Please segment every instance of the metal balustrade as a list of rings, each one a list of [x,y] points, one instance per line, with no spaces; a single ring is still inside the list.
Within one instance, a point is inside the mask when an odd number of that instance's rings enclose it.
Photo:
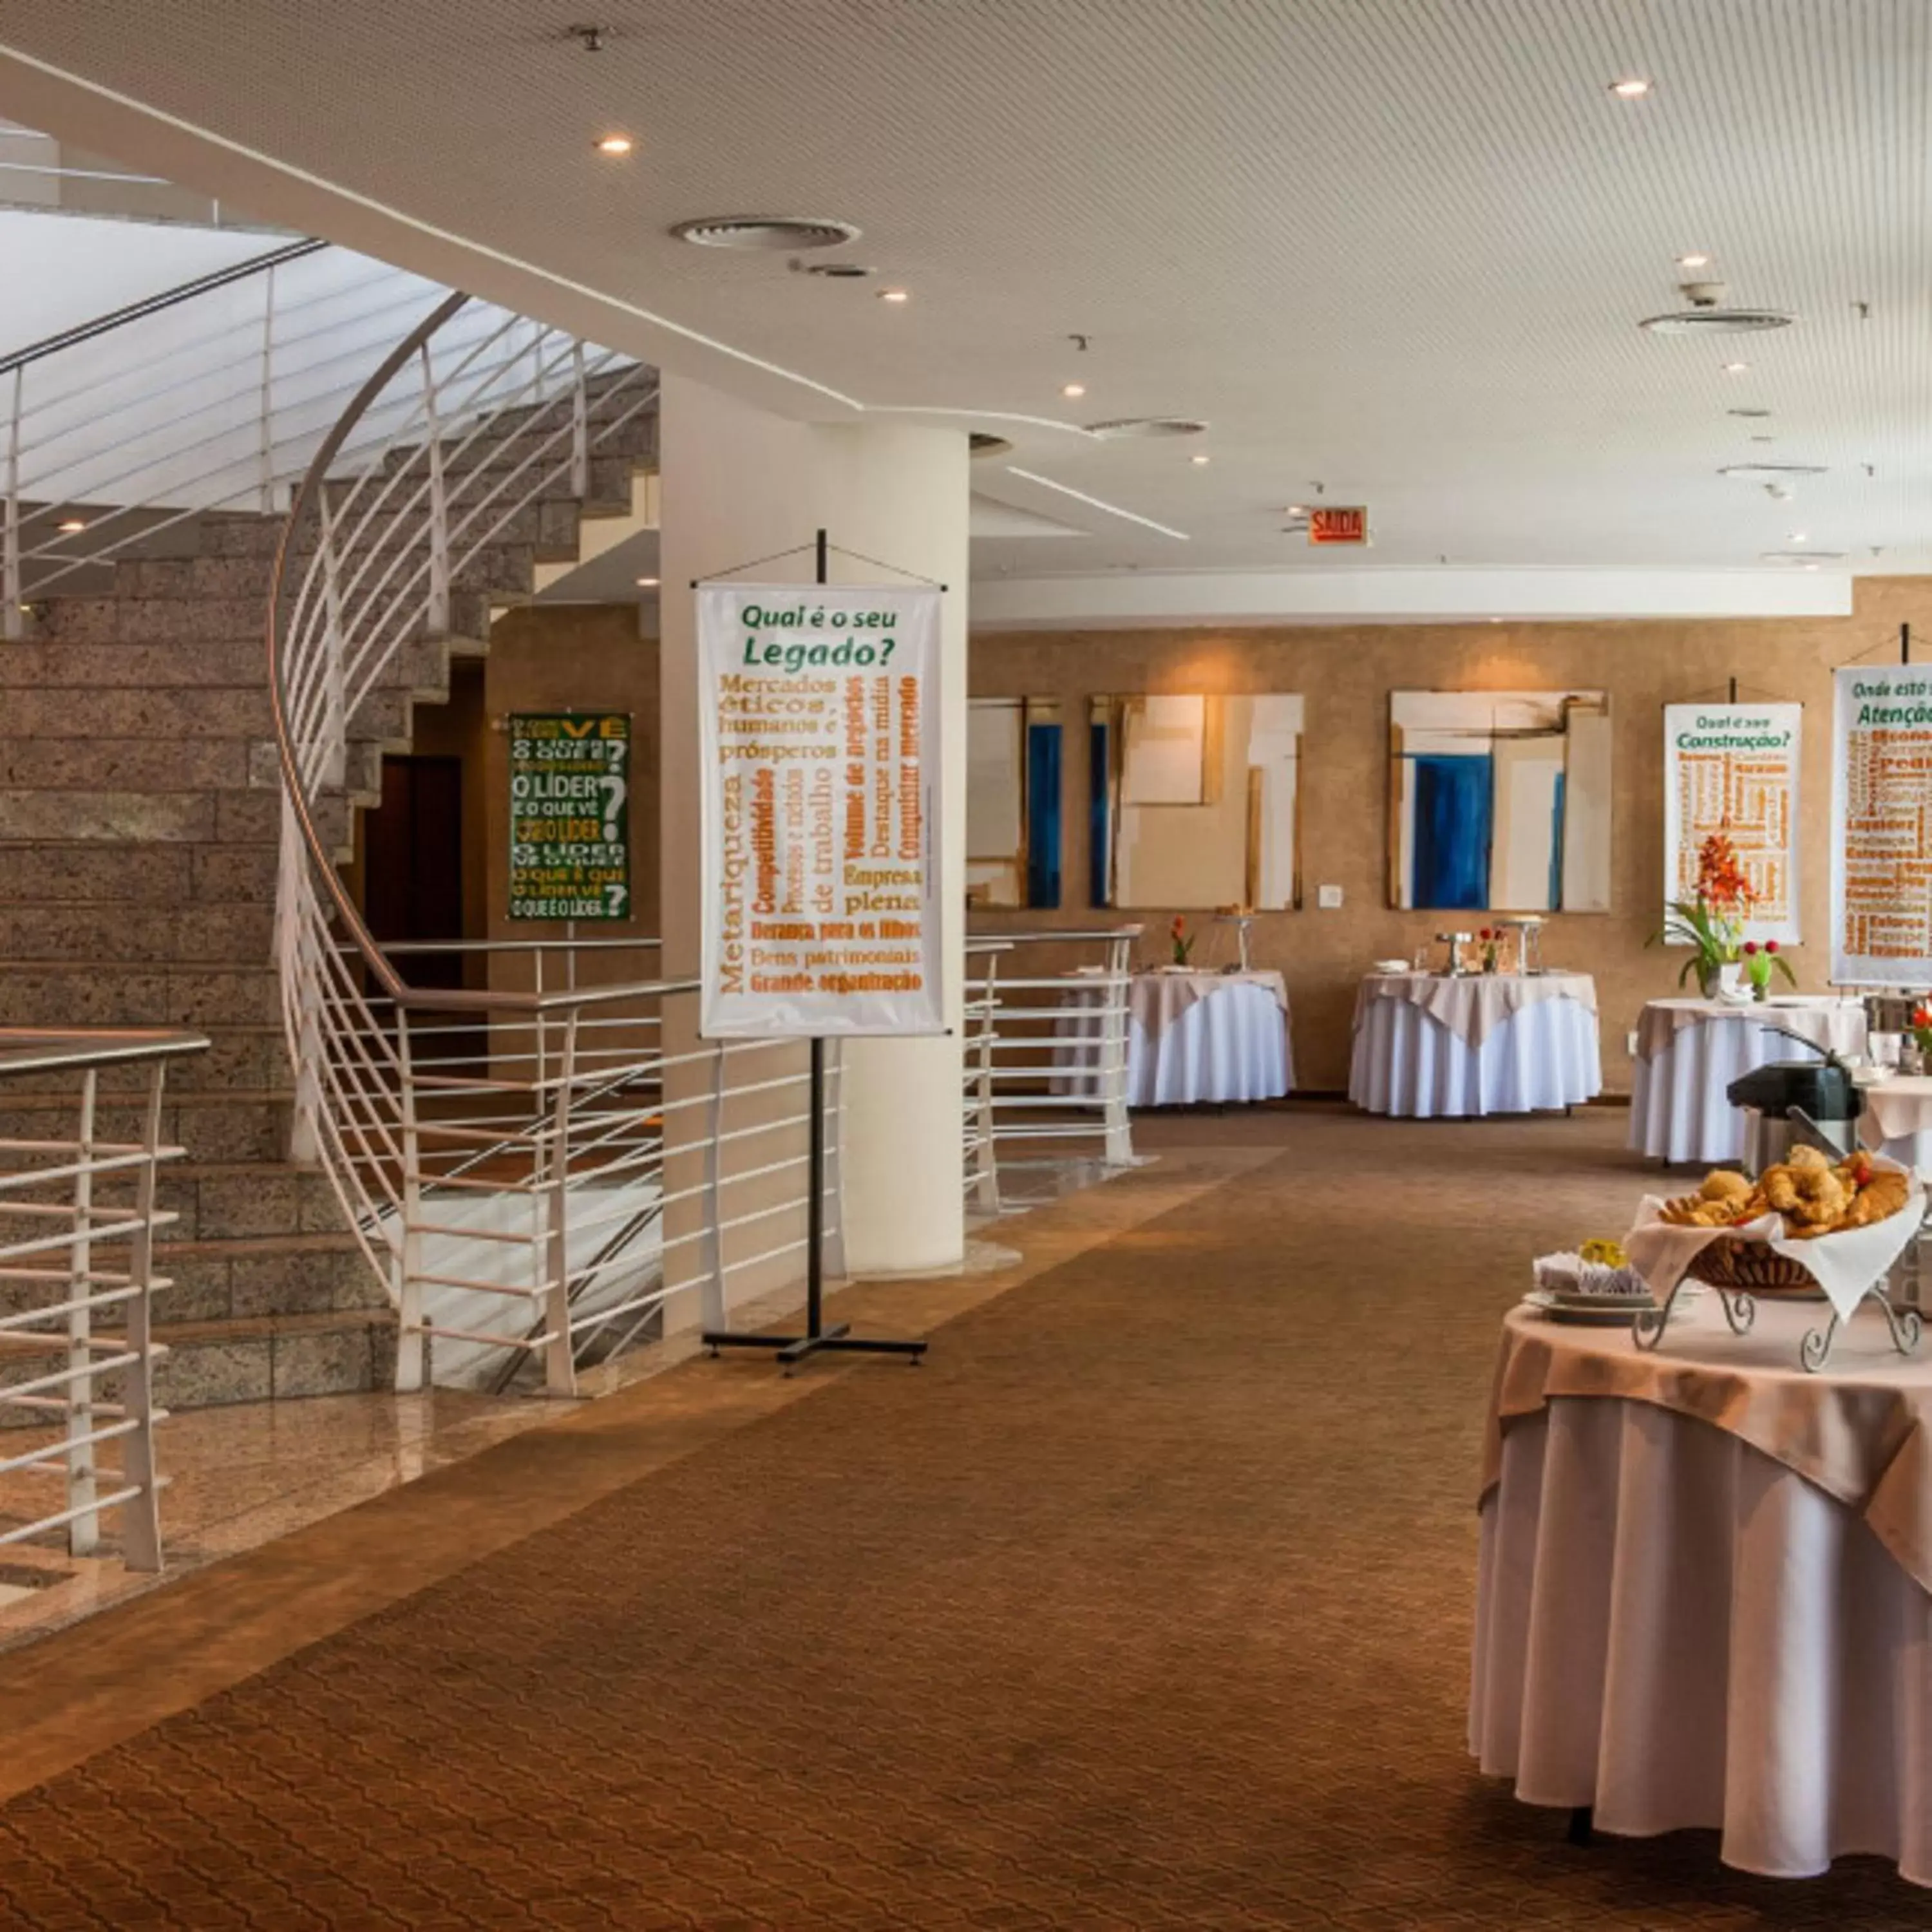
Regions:
[[[696,981],[644,978],[659,949],[655,940],[583,940],[395,944],[388,956],[418,976],[437,958],[495,984],[457,991],[417,985],[398,994],[361,984],[361,956],[345,944],[318,996],[346,1010],[336,1037],[358,1049],[356,1066],[330,1069],[329,1124],[359,1222],[394,1286],[403,1336],[398,1387],[435,1382],[511,1386],[523,1361],[535,1360],[550,1392],[574,1391],[579,1370],[647,1334],[674,1296],[694,1291],[704,1326],[724,1326],[740,1281],[752,1292],[778,1264],[803,1256],[810,1088],[802,1051],[790,1042],[696,1039]],[[836,1146],[840,1088],[836,1054],[827,1081],[827,1137]],[[836,1256],[838,1193],[836,1163],[827,1174],[827,1220]]]
[[[1133,1160],[1126,1081],[1132,948],[1144,928],[1131,925],[1096,930],[1014,932],[969,938],[966,943],[964,1118],[965,1188],[976,1210],[998,1211],[1000,1162],[1022,1151],[1034,1160],[1090,1142],[1088,1150],[1112,1166]]]
[[[5,415],[0,527],[0,636],[22,637],[32,603],[51,595],[99,595],[112,587],[115,566],[195,555],[201,520],[215,512],[279,515],[326,436],[402,332],[443,301],[448,292],[424,279],[311,239],[287,244],[0,358],[0,409]],[[399,394],[362,413],[356,437],[338,459],[384,446],[411,404]],[[500,331],[501,315],[478,311],[439,340],[438,354],[452,366],[477,338]]]
[[[158,1571],[163,1562],[153,1430],[166,1414],[153,1402],[152,1367],[164,1349],[151,1340],[152,1296],[168,1284],[153,1274],[154,1234],[177,1217],[157,1205],[157,1168],[183,1151],[160,1140],[164,1079],[170,1062],[207,1048],[202,1037],[177,1030],[0,1029],[0,1107],[16,1094],[71,1090],[74,1110],[70,1136],[0,1138],[0,1546],[25,1543],[62,1532],[70,1555],[87,1556],[100,1548],[104,1515],[117,1514],[123,1559],[131,1569]],[[109,1139],[100,1130],[105,1107],[138,1105],[142,1132],[133,1140]]]
[[[549,504],[581,504],[598,479],[594,466],[656,395],[654,372],[634,362],[459,295],[449,296],[392,349],[319,447],[291,503],[274,570],[268,640],[284,800],[278,947],[287,1039],[296,1071],[299,1146],[320,1161],[400,1315],[399,1383],[508,1376],[535,1363],[548,1390],[570,1393],[587,1361],[622,1349],[688,1291],[705,1327],[727,1327],[734,1304],[802,1274],[808,1184],[808,1088],[804,1052],[790,1042],[698,1040],[695,981],[662,977],[655,940],[562,938],[454,946],[464,984],[438,988],[420,946],[382,946],[369,933],[334,863],[358,711],[392,682],[410,651],[448,632],[453,595],[475,575],[491,583],[493,545],[530,542],[531,516]],[[836,1157],[826,1167],[827,1219],[838,1269],[838,1190]],[[836,1060],[826,1104],[838,1108]]]

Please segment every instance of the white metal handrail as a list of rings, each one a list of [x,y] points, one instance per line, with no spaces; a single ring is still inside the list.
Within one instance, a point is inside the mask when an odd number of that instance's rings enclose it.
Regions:
[[[169,1284],[154,1274],[154,1236],[177,1217],[158,1204],[158,1168],[182,1152],[160,1139],[165,1072],[172,1060],[206,1050],[207,1040],[184,1031],[133,1029],[74,1031],[0,1028],[0,1106],[28,1090],[38,1100],[67,1096],[74,1108],[71,1132],[0,1138],[0,1546],[30,1543],[62,1532],[70,1555],[87,1556],[100,1548],[104,1514],[118,1514],[123,1560],[130,1569],[158,1571],[163,1562],[153,1430],[166,1415],[153,1402],[152,1369],[165,1348],[152,1340],[152,1295]],[[109,1138],[101,1123],[110,1104],[136,1107],[140,1128],[133,1140]],[[52,1479],[58,1486],[46,1500],[33,1479]]]
[[[116,564],[194,554],[194,527],[211,512],[278,513],[343,410],[404,332],[442,301],[447,292],[420,278],[315,241],[291,243],[0,358],[0,636],[23,636],[29,607],[55,594],[95,593],[111,586]],[[479,314],[439,340],[437,353],[446,362],[462,350],[464,334],[491,325]],[[361,424],[362,446],[387,436],[399,398]]]
[[[320,446],[290,506],[275,568],[268,643],[285,802],[277,950],[304,1149],[320,1161],[400,1317],[398,1384],[502,1376],[532,1362],[551,1391],[572,1391],[586,1360],[621,1349],[680,1296],[694,1293],[707,1326],[728,1326],[732,1301],[801,1270],[808,1201],[810,1091],[802,1052],[786,1042],[700,1041],[695,1035],[696,982],[663,978],[657,940],[562,937],[384,946],[370,932],[334,866],[358,712],[392,685],[409,652],[453,626],[452,600],[474,580],[493,586],[497,549],[528,542],[544,505],[582,502],[604,453],[638,447],[627,427],[655,405],[655,373],[635,362],[460,296],[450,296],[393,347]],[[826,1182],[836,1268],[836,1161]],[[826,1087],[834,1142],[839,1085],[835,1065]]]
[[[966,1184],[976,1208],[997,1211],[1000,1154],[1022,1146],[1038,1158],[1052,1144],[1097,1141],[1100,1156],[1111,1166],[1132,1161],[1126,1073],[1131,956],[1140,925],[1087,930],[1033,930],[971,938],[966,942]]]

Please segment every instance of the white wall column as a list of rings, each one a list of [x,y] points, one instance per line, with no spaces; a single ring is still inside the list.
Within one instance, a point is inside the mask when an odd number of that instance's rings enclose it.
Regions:
[[[951,1034],[944,1038],[854,1041],[845,1044],[842,1160],[847,1266],[858,1275],[937,1272],[957,1267],[963,1258],[962,1083],[968,479],[964,433],[875,424],[814,424],[788,421],[699,384],[668,374],[662,390],[662,928],[668,976],[696,974],[700,928],[694,606],[689,583],[811,540],[822,526],[832,542],[952,586],[944,603],[940,728],[944,758],[939,895],[949,919],[944,992]],[[810,581],[814,562],[808,550],[743,577],[743,581]],[[833,551],[830,572],[835,583],[898,580]]]

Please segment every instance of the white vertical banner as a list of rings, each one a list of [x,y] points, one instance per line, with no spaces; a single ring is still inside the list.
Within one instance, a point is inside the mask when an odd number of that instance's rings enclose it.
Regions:
[[[1798,704],[1718,704],[1666,706],[1665,899],[1672,902],[1694,897],[1701,846],[1714,832],[1730,837],[1756,897],[1743,931],[1746,938],[1792,945],[1800,941],[1798,839],[1802,708]]]
[[[931,1034],[945,1031],[942,986],[944,909],[938,891],[940,592],[937,587],[716,584],[701,585],[697,595],[704,901],[700,1034],[710,1038]]]
[[[1887,668],[1846,667],[1835,674],[1832,837],[1832,976],[1835,983],[1923,987],[1932,983],[1932,668],[1905,665]]]

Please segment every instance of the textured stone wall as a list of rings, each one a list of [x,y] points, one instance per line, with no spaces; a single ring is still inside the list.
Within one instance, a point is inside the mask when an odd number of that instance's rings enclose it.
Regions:
[[[1932,579],[1863,579],[1849,618],[1753,621],[1320,627],[975,634],[969,664],[974,695],[1059,695],[1070,725],[1083,718],[1090,694],[1149,692],[1301,692],[1307,699],[1302,796],[1304,910],[1259,916],[1252,935],[1256,963],[1281,968],[1290,987],[1298,1076],[1305,1087],[1336,1090],[1346,1086],[1354,991],[1362,970],[1378,956],[1409,956],[1446,922],[1441,912],[1396,912],[1387,904],[1388,693],[1396,688],[1594,687],[1610,692],[1616,736],[1612,911],[1553,918],[1544,948],[1550,962],[1593,971],[1598,982],[1606,1082],[1628,1088],[1627,1034],[1645,1000],[1672,992],[1682,955],[1645,947],[1661,916],[1664,889],[1662,706],[1721,698],[1734,675],[1745,700],[1797,700],[1805,704],[1801,858],[1804,944],[1792,957],[1804,987],[1822,990],[1827,973],[1832,669],[1852,659],[1894,660],[1899,624],[1910,622],[1932,657]],[[1091,923],[1088,896],[1085,733],[1070,728],[1066,737],[1063,906],[1059,912],[976,915],[976,928]],[[1120,914],[1147,922],[1150,959],[1169,908]],[[1317,910],[1316,887],[1327,882],[1344,888],[1342,910]],[[1231,934],[1204,939],[1201,956],[1233,950]]]

